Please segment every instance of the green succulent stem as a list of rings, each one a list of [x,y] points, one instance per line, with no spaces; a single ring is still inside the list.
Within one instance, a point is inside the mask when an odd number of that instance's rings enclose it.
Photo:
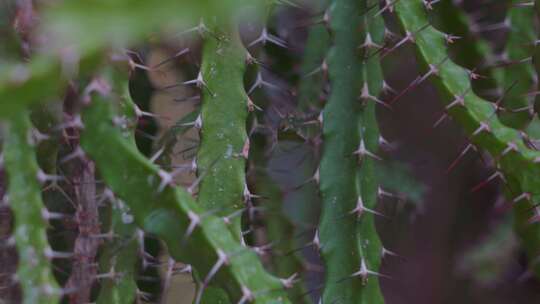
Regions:
[[[221,22],[210,27],[211,34],[206,35],[203,52],[201,75],[204,82],[202,87],[203,93],[203,100],[200,117],[201,129],[201,140],[197,156],[197,165],[198,175],[202,178],[199,189],[198,200],[205,210],[213,211],[222,216],[228,216],[245,207],[244,201],[247,188],[245,177],[245,170],[247,154],[249,150],[249,142],[246,131],[246,121],[248,113],[248,97],[245,92],[243,84],[247,53],[241,42],[234,22]],[[240,215],[231,219],[231,231],[240,239]]]
[[[136,283],[137,265],[140,250],[137,238],[137,227],[134,221],[132,213],[128,205],[113,194],[109,189],[105,189],[103,194],[109,204],[105,210],[103,218],[107,219],[107,223],[103,227],[105,228],[104,233],[109,233],[110,237],[100,249],[99,270],[101,275],[106,276],[101,280],[100,291],[96,303],[100,304],[115,303],[132,303],[137,297],[138,288]],[[132,146],[136,147],[134,132],[137,124],[136,106],[129,93],[129,78],[127,66],[112,68],[107,68],[104,74],[118,98],[119,104],[119,110],[125,123],[125,135]]]
[[[359,196],[356,186],[358,163],[358,158],[355,152],[361,140],[359,126],[361,104],[357,99],[362,83],[362,66],[357,48],[361,43],[361,34],[358,30],[361,26],[361,8],[359,1],[335,0],[330,2],[327,12],[331,39],[331,46],[326,58],[331,91],[327,103],[322,112],[323,148],[319,170],[322,205],[319,229],[320,251],[326,267],[325,282],[322,298],[322,303],[357,303],[361,300],[362,281],[353,275],[361,267],[361,258],[356,241],[357,233],[356,216],[349,214],[355,209]]]
[[[379,148],[379,141],[380,137],[376,113],[376,102],[383,89],[383,74],[378,53],[384,42],[385,26],[381,15],[376,15],[377,11],[372,9],[366,12],[363,22],[365,27],[366,37],[363,47],[365,54],[363,73],[364,85],[360,101],[364,105],[361,111],[360,124],[361,143],[359,148],[360,166],[358,173],[359,195],[362,205],[357,205],[356,213],[358,220],[358,237],[361,260],[361,269],[365,264],[365,270],[372,271],[372,274],[364,273],[359,274],[365,285],[362,295],[363,303],[385,303],[380,288],[378,274],[384,253],[381,241],[376,230],[375,219],[381,215],[376,211],[378,197],[379,183],[377,179],[376,168],[379,158],[376,154]],[[376,6],[379,1],[373,0],[367,0],[366,7]]]
[[[496,106],[471,92],[471,83],[468,71],[449,60],[446,47],[447,35],[430,26],[423,2],[419,0],[404,0],[394,4],[396,14],[403,29],[409,36],[415,46],[420,60],[429,69],[430,77],[439,90],[446,105],[446,109],[449,115],[465,129],[471,143],[489,152],[496,161],[497,170],[495,175],[502,179],[514,204],[515,222],[516,230],[521,238],[531,261],[535,260],[539,253],[534,249],[539,247],[540,241],[537,225],[531,225],[530,220],[536,218],[536,207],[535,202],[540,202],[540,152],[531,149],[524,143],[523,134],[502,124],[498,118]],[[535,263],[532,267],[536,274],[540,275],[539,264]]]
[[[17,271],[17,277],[22,287],[24,304],[31,304],[40,303],[51,304],[58,303],[61,293],[62,293],[52,273],[51,264],[52,250],[47,239],[47,230],[48,224],[44,215],[47,214],[41,196],[41,187],[39,179],[40,170],[37,163],[36,150],[36,144],[32,135],[33,128],[29,119],[28,111],[21,111],[11,117],[7,123],[4,144],[4,163],[9,180],[8,191],[10,205],[15,216],[14,237],[19,255],[19,261]]]

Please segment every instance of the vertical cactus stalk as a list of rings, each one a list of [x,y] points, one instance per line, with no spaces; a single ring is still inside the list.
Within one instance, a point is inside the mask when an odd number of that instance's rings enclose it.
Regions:
[[[325,285],[322,297],[322,303],[357,303],[361,299],[362,281],[350,276],[361,268],[361,259],[356,240],[356,217],[349,214],[356,207],[359,196],[356,185],[358,165],[355,152],[360,142],[359,124],[361,105],[356,98],[361,89],[361,64],[357,48],[361,43],[361,14],[359,1],[341,0],[330,1],[327,13],[332,45],[326,57],[330,84],[330,95],[322,113],[323,148],[319,171],[320,177],[320,190],[322,197],[322,207],[319,231],[321,255],[326,266]]]
[[[47,240],[47,223],[45,215],[47,212],[42,202],[40,180],[42,173],[37,164],[34,140],[32,136],[32,128],[27,111],[22,111],[11,118],[6,129],[4,145],[4,158],[6,171],[9,179],[8,192],[10,205],[15,215],[14,239],[19,253],[19,260],[17,272],[17,278],[21,284],[23,292],[23,303],[27,304],[42,303],[57,303],[62,292],[58,286],[52,273],[50,260],[53,254],[52,250]]]
[[[107,233],[109,238],[101,249],[99,264],[101,287],[96,303],[100,304],[117,303],[132,303],[136,298],[138,291],[136,281],[136,276],[139,247],[134,220],[128,205],[116,198],[110,189],[106,189],[103,194],[110,204],[108,210],[109,223]],[[129,91],[127,73],[118,68],[109,69],[112,85],[120,100],[119,108],[125,122],[125,132],[129,132],[129,140],[136,148],[134,131],[137,125],[137,106],[133,103]]]
[[[511,7],[506,18],[509,32],[507,41],[503,55],[503,60],[507,61],[505,64],[503,76],[503,88],[505,91],[502,102],[503,110],[500,115],[501,121],[507,125],[519,129],[526,128],[532,117],[531,105],[529,102],[529,93],[535,82],[534,67],[529,64],[533,50],[535,38],[534,25],[534,12],[530,8],[518,6],[521,1],[514,0],[510,2]]]
[[[514,213],[516,217],[514,226],[521,239],[531,261],[536,260],[540,246],[540,240],[537,225],[531,225],[531,221],[537,221],[536,205],[540,200],[540,153],[529,148],[523,141],[523,134],[502,124],[496,115],[498,111],[497,106],[482,99],[470,91],[471,83],[468,71],[449,60],[446,46],[448,35],[430,26],[423,1],[419,0],[396,1],[394,8],[401,25],[407,35],[406,40],[415,44],[419,58],[430,68],[425,77],[430,77],[434,82],[443,96],[448,114],[454,118],[466,131],[472,144],[482,148],[489,152],[496,161],[497,170],[493,177],[502,179],[514,206]],[[535,262],[532,266],[535,273],[540,276],[540,264]]]
[[[246,122],[248,111],[248,97],[245,92],[243,84],[243,78],[245,69],[246,51],[243,46],[238,35],[237,23],[232,20],[221,21],[211,25],[209,30],[211,34],[205,35],[202,66],[200,74],[203,93],[203,100],[199,122],[202,126],[201,131],[201,141],[197,156],[197,165],[198,175],[203,177],[200,184],[198,195],[198,201],[207,210],[213,210],[222,216],[228,216],[244,208],[244,201],[249,194],[245,178],[245,163],[249,150],[249,142],[246,131]],[[231,231],[241,238],[240,216],[231,218]]]
[[[383,88],[383,76],[378,53],[384,42],[385,26],[381,15],[376,15],[377,10],[371,9],[366,12],[362,25],[366,32],[365,40],[361,46],[364,52],[363,78],[364,82],[360,97],[363,107],[361,111],[360,128],[361,135],[360,144],[356,153],[360,159],[360,168],[358,173],[359,193],[357,205],[354,212],[358,219],[358,236],[361,260],[361,264],[358,273],[365,285],[362,295],[363,303],[385,303],[379,285],[378,275],[384,251],[376,230],[375,219],[380,214],[376,211],[379,185],[376,172],[376,163],[379,157],[375,154],[379,147],[379,140],[380,136],[376,116],[376,104]],[[366,0],[367,8],[378,5],[378,0]]]
[[[94,160],[105,182],[118,198],[122,199],[131,210],[136,223],[146,232],[158,236],[167,244],[170,254],[174,259],[191,264],[207,284],[211,282],[225,289],[233,301],[260,303],[289,303],[283,291],[283,282],[279,279],[269,275],[262,266],[255,253],[238,242],[237,236],[232,234],[226,224],[228,219],[212,215],[194,201],[189,193],[172,185],[172,176],[149,161],[136,150],[120,129],[114,127],[115,116],[112,107],[114,102],[110,97],[110,93],[99,94],[94,91],[90,103],[83,112],[83,123],[93,128],[84,128],[81,140],[82,147]]]

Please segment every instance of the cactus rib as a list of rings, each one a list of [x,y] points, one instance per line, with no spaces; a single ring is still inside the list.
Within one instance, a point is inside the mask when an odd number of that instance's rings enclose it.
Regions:
[[[136,265],[138,260],[139,244],[137,239],[136,226],[133,220],[133,216],[128,206],[122,201],[114,196],[110,189],[105,189],[103,194],[110,204],[107,209],[106,214],[109,218],[108,228],[107,232],[110,237],[102,247],[99,262],[100,275],[103,277],[99,294],[95,303],[101,304],[112,303],[132,303],[136,298],[138,289],[135,278],[136,272]],[[135,148],[135,131],[137,118],[136,106],[130,96],[128,84],[128,74],[119,68],[108,70],[113,86],[114,91],[119,94],[120,100],[120,111],[125,117],[126,124],[124,125],[129,132],[130,141]]]
[[[242,45],[234,22],[221,22],[209,27],[212,34],[205,37],[201,72],[203,79],[203,100],[200,119],[202,125],[201,132],[201,141],[197,156],[197,165],[198,175],[203,177],[200,184],[198,195],[198,202],[207,210],[218,210],[217,214],[221,216],[227,216],[245,207],[243,195],[249,195],[245,179],[245,162],[249,148],[249,142],[246,131],[246,122],[248,110],[248,97],[244,90],[243,83],[246,55],[246,51]],[[241,229],[240,224],[240,215],[231,219],[231,227],[233,234],[240,238]]]
[[[377,204],[379,184],[377,180],[376,169],[378,158],[375,154],[379,146],[379,132],[376,115],[376,101],[383,88],[383,77],[378,52],[384,41],[384,22],[381,15],[377,16],[375,10],[369,10],[364,16],[364,24],[366,31],[366,38],[363,47],[365,54],[363,70],[365,83],[361,96],[362,107],[360,123],[361,133],[361,143],[358,152],[361,162],[358,174],[359,192],[359,199],[362,205],[357,205],[356,213],[358,217],[358,237],[361,260],[360,275],[364,281],[365,286],[362,295],[363,303],[385,303],[381,292],[377,278],[383,255],[383,248],[375,227],[375,218],[379,212],[375,211]],[[377,4],[378,0],[370,0],[366,1],[367,8]],[[375,276],[370,277],[368,271]]]
[[[170,175],[150,162],[130,144],[120,130],[113,126],[114,117],[111,99],[93,93],[92,101],[83,111],[83,121],[86,126],[93,126],[84,129],[81,139],[82,147],[94,160],[105,182],[131,209],[136,223],[142,227],[145,232],[158,236],[166,243],[173,258],[192,264],[198,272],[202,274],[206,283],[211,281],[226,289],[232,299],[250,300],[256,303],[289,303],[283,291],[282,281],[266,273],[254,252],[241,245],[229,231],[223,218],[217,217],[206,212],[193,200],[190,194],[183,190],[170,185],[172,181]]]
[[[320,190],[322,198],[322,207],[319,231],[321,255],[326,266],[325,285],[322,297],[322,303],[357,303],[361,298],[361,281],[350,276],[361,268],[359,249],[356,242],[356,217],[349,214],[356,206],[359,194],[356,188],[357,158],[354,153],[360,142],[359,124],[361,104],[357,100],[357,95],[361,88],[361,63],[356,50],[362,41],[357,29],[360,28],[360,7],[357,1],[335,0],[330,2],[328,10],[331,46],[326,59],[331,90],[329,98],[322,112],[323,148],[319,171],[320,177]]]
[[[510,195],[516,207],[514,211],[516,215],[516,229],[522,239],[532,261],[537,257],[539,251],[533,250],[540,245],[540,241],[537,226],[529,224],[529,220],[536,216],[535,202],[540,201],[540,152],[530,149],[524,142],[522,133],[503,125],[497,117],[497,109],[495,105],[484,100],[469,90],[471,85],[468,72],[463,68],[449,60],[445,44],[447,35],[430,26],[422,0],[404,0],[394,3],[395,11],[402,27],[409,36],[408,40],[414,43],[420,59],[429,67],[430,76],[444,97],[447,112],[464,128],[472,143],[488,151],[496,159],[497,169],[496,176],[501,177],[511,191]],[[540,275],[540,270],[537,263],[534,268],[535,274]]]
[[[29,115],[25,110],[13,116],[8,122],[8,126],[5,134],[4,149],[4,156],[5,166],[9,181],[8,188],[9,201],[15,216],[14,238],[19,254],[19,260],[17,272],[17,277],[21,283],[23,291],[23,303],[27,304],[40,303],[57,303],[61,294],[61,290],[58,286],[52,273],[50,259],[53,253],[48,243],[46,230],[48,224],[44,216],[46,212],[41,196],[41,189],[39,178],[40,170],[37,163],[34,140],[32,136],[32,127],[29,119]]]

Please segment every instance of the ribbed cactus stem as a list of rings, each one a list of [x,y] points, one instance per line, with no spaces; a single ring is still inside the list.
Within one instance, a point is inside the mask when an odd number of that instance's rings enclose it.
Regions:
[[[361,6],[357,0],[333,0],[330,4],[326,13],[331,37],[331,47],[326,58],[330,84],[330,95],[322,113],[323,148],[319,171],[322,200],[322,208],[319,229],[320,251],[326,267],[325,282],[322,298],[322,303],[358,303],[361,297],[362,280],[352,276],[357,271],[361,269],[361,258],[356,240],[357,231],[356,216],[351,216],[350,212],[355,209],[359,196],[356,185],[358,165],[356,151],[361,141],[359,126],[361,103],[357,100],[362,84],[362,68],[357,47],[362,43],[361,31]]]
[[[246,207],[244,202],[249,194],[245,178],[245,165],[249,150],[249,141],[246,131],[246,122],[248,111],[248,97],[245,92],[243,82],[247,53],[238,36],[237,24],[230,20],[209,25],[210,34],[205,35],[201,72],[203,83],[201,87],[203,100],[199,121],[201,126],[201,140],[196,160],[198,175],[202,178],[199,189],[198,200],[206,210],[213,211],[222,216],[228,216]],[[240,238],[240,223],[241,215],[231,218],[231,231]]]
[[[35,149],[36,144],[32,134],[32,128],[27,111],[22,111],[12,116],[7,125],[4,143],[4,161],[9,180],[8,185],[8,194],[10,205],[15,215],[14,238],[19,254],[19,259],[17,271],[17,278],[23,289],[23,303],[28,304],[42,303],[49,304],[57,303],[62,293],[62,289],[58,287],[52,272],[50,259],[55,255],[47,240],[47,211],[42,201],[40,180],[43,180],[44,174],[38,167]]]
[[[376,164],[381,159],[376,154],[379,148],[379,141],[380,137],[376,114],[376,105],[383,88],[383,76],[378,53],[384,42],[385,26],[381,15],[376,15],[377,10],[372,9],[366,12],[362,23],[366,32],[366,37],[362,45],[364,56],[363,78],[364,84],[360,96],[360,102],[364,105],[361,111],[360,128],[361,139],[357,152],[360,164],[358,175],[359,189],[359,195],[355,212],[358,222],[358,237],[361,260],[361,268],[358,275],[366,286],[362,292],[362,303],[385,303],[379,285],[379,270],[383,256],[383,248],[376,230],[375,219],[381,215],[377,210],[377,206],[379,183],[377,179]],[[365,2],[368,7],[377,6],[378,0],[369,0]],[[362,268],[364,264],[366,269]]]
[[[109,236],[101,248],[99,263],[100,290],[96,303],[100,304],[117,303],[131,303],[136,299],[138,290],[136,283],[137,265],[140,250],[137,235],[137,228],[131,210],[127,204],[114,196],[113,192],[106,187],[103,191],[101,202],[108,203],[104,218],[108,219],[107,223],[103,226],[102,233]],[[106,72],[114,91],[119,97],[119,111],[122,115],[125,128],[124,132],[135,149],[135,132],[138,118],[137,107],[131,98],[129,91],[127,66],[120,67],[108,68]]]

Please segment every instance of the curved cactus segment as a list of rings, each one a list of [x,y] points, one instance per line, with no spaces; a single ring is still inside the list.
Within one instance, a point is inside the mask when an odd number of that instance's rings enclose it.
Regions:
[[[445,100],[448,113],[459,123],[463,126],[469,136],[472,143],[488,151],[497,160],[497,169],[496,176],[502,178],[509,190],[509,194],[517,207],[515,208],[517,231],[522,239],[531,260],[537,259],[538,253],[535,249],[540,243],[538,230],[537,226],[530,225],[530,220],[537,218],[535,202],[540,201],[540,152],[532,150],[524,143],[521,132],[504,126],[498,119],[496,106],[482,99],[470,91],[470,79],[466,70],[449,60],[445,44],[446,40],[446,34],[439,31],[429,25],[423,2],[419,0],[403,0],[394,4],[398,18],[403,28],[415,45],[421,59],[426,63],[430,70],[432,80],[437,85]],[[535,274],[540,275],[539,267],[535,267]]]
[[[361,65],[357,49],[362,41],[358,31],[361,19],[359,1],[341,0],[333,0],[327,10],[332,41],[332,45],[327,56],[327,60],[331,91],[328,101],[322,112],[323,120],[323,151],[319,170],[320,178],[320,189],[322,197],[322,208],[319,231],[322,258],[326,266],[325,286],[322,298],[322,303],[358,303],[361,295],[361,280],[350,276],[361,268],[360,257],[356,240],[356,217],[349,214],[356,206],[359,194],[356,188],[357,158],[355,152],[360,142],[359,122],[361,105],[356,98],[361,89]]]
[[[146,232],[159,236],[167,245],[173,259],[191,263],[204,279],[203,284],[213,283],[225,288],[232,300],[251,300],[255,303],[288,303],[280,280],[266,273],[255,253],[238,242],[236,237],[230,233],[225,220],[215,216],[209,211],[205,212],[193,199],[189,193],[171,185],[172,179],[170,174],[158,168],[137,151],[120,129],[114,127],[114,117],[111,100],[102,96],[94,95],[90,104],[83,112],[83,121],[86,127],[82,134],[81,143],[85,151],[94,159],[103,179],[116,195],[125,202],[130,209],[135,221]]]
[[[23,303],[27,304],[44,303],[58,303],[62,291],[57,285],[51,269],[50,259],[52,250],[48,243],[46,230],[48,224],[44,217],[46,211],[41,198],[41,187],[39,181],[39,176],[44,173],[39,169],[36,158],[35,146],[32,135],[32,128],[27,111],[23,111],[12,116],[8,123],[5,135],[4,148],[4,161],[9,180],[8,190],[9,200],[15,216],[15,223],[14,236],[19,255],[19,260],[17,272],[17,277],[21,284],[23,291]]]
[[[379,185],[376,172],[376,163],[379,157],[375,154],[379,147],[379,132],[376,115],[376,102],[383,88],[383,76],[379,58],[377,53],[384,43],[384,22],[381,15],[374,15],[378,12],[372,9],[366,13],[363,21],[366,31],[366,39],[362,46],[365,53],[365,58],[363,70],[365,83],[361,96],[363,106],[360,123],[361,132],[360,147],[357,151],[361,163],[358,178],[360,194],[355,212],[358,219],[358,237],[361,260],[361,267],[365,264],[365,269],[361,269],[359,275],[365,285],[362,295],[363,303],[384,303],[384,299],[380,290],[378,276],[382,256],[383,248],[375,227],[375,218],[379,215],[376,211]],[[366,0],[367,8],[378,4],[377,0]]]
[[[510,2],[514,6],[509,9],[506,21],[508,25],[509,32],[503,59],[509,61],[504,68],[503,87],[505,91],[502,102],[502,106],[505,110],[500,115],[501,121],[509,126],[520,129],[526,127],[531,118],[531,105],[529,102],[529,93],[535,82],[534,67],[528,63],[533,52],[534,43],[536,39],[534,29],[534,11],[528,8],[521,7],[517,5],[520,1],[515,0]]]
[[[245,162],[249,148],[249,142],[246,131],[246,122],[248,111],[248,98],[244,90],[243,83],[246,55],[246,51],[242,45],[234,24],[225,23],[211,27],[212,34],[205,38],[201,72],[202,78],[203,101],[200,118],[201,130],[201,141],[197,157],[197,168],[199,176],[204,176],[200,184],[198,196],[199,203],[207,210],[217,210],[217,215],[226,216],[244,208],[244,193],[248,193],[245,178]],[[232,232],[240,236],[240,217],[236,217],[231,222]]]

